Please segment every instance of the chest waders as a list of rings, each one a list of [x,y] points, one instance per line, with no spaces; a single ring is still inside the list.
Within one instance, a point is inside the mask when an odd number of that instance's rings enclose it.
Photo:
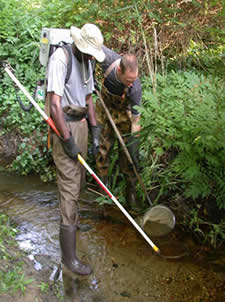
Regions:
[[[116,139],[116,135],[101,103],[98,101],[96,105],[96,109],[97,123],[102,126],[100,141],[99,151],[96,157],[96,164],[97,172],[103,182],[107,184],[108,176],[108,172],[110,164],[110,153],[112,149]],[[121,96],[113,95],[103,86],[101,91],[101,95],[103,100],[111,115],[113,120],[121,135],[124,135],[124,141],[126,145],[127,143],[128,137],[131,132],[131,125],[129,101],[125,93]],[[119,164],[121,171],[124,175],[126,180],[126,199],[128,203],[131,207],[136,205],[136,193],[135,186],[136,188],[137,179],[130,165],[126,155],[123,150],[123,148],[119,148]]]
[[[60,224],[59,239],[61,251],[62,263],[72,272],[82,275],[87,275],[91,273],[91,269],[90,266],[80,261],[76,254],[77,248],[77,244],[76,235],[79,221],[78,206],[78,201],[80,194],[82,178],[82,175],[85,170],[79,161],[75,161],[66,155],[59,138],[54,132],[52,135],[52,155],[56,166],[60,216]],[[85,159],[87,154],[88,132],[87,122],[82,113],[78,116],[79,112],[76,112],[77,116],[69,115],[64,113],[64,117],[71,134]]]

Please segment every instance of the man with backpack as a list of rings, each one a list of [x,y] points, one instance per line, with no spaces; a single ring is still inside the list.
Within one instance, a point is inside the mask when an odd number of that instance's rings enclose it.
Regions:
[[[77,258],[76,251],[76,233],[78,225],[78,213],[77,204],[79,197],[81,187],[82,169],[84,169],[78,161],[77,156],[79,152],[85,158],[87,154],[88,134],[88,129],[86,117],[88,115],[89,124],[92,130],[93,143],[95,142],[96,118],[93,104],[92,95],[94,88],[93,72],[90,60],[94,57],[99,62],[103,62],[105,55],[102,50],[103,40],[101,32],[97,26],[93,24],[85,24],[81,29],[71,26],[71,33],[74,42],[70,46],[72,54],[72,67],[70,77],[66,80],[69,56],[67,51],[60,46],[51,56],[48,67],[48,84],[47,89],[51,115],[61,136],[60,140],[53,132],[52,137],[52,152],[54,161],[56,166],[59,197],[60,219],[60,230],[59,237],[62,256],[62,263],[71,271],[83,275],[88,275],[92,271],[89,265],[84,264]],[[93,146],[93,150],[96,150],[96,146]]]
[[[138,77],[138,63],[135,55],[131,54],[128,54],[121,56],[112,50],[104,46],[103,49],[105,56],[105,60],[100,65],[104,75],[104,79],[101,91],[101,96],[113,120],[121,135],[124,135],[124,140],[137,170],[139,169],[139,142],[137,134],[135,135],[130,135],[141,130],[139,123],[140,119],[140,114],[135,107],[135,105],[141,105],[142,90],[140,81]],[[104,184],[108,187],[108,172],[110,164],[110,157],[109,155],[114,143],[116,135],[103,107],[98,101],[96,106],[97,122],[102,128],[100,139],[100,143],[96,160],[97,173],[101,178]],[[137,208],[138,204],[136,198],[136,187],[137,179],[133,170],[122,148],[119,145],[119,164],[122,172],[126,180],[126,201],[131,208]]]

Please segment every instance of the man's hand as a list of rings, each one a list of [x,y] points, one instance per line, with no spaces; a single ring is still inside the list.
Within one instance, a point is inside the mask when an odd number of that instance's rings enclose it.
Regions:
[[[75,161],[79,160],[78,159],[77,156],[80,151],[78,147],[75,143],[73,138],[71,134],[69,138],[64,140],[65,139],[62,139],[60,140],[65,153],[72,159]]]

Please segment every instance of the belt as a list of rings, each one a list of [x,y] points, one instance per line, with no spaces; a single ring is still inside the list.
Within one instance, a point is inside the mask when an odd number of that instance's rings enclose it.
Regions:
[[[80,115],[71,115],[64,113],[64,118],[66,122],[77,121],[79,121],[83,119],[84,118],[86,118],[86,113],[84,113]]]

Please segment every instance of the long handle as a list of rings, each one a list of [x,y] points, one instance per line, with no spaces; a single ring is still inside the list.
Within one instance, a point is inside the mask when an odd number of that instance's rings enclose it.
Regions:
[[[87,164],[81,156],[79,153],[78,158],[81,163],[88,171],[91,175],[101,187],[107,194],[117,206],[123,213],[133,225],[139,232],[149,244],[153,249],[155,252],[159,254],[160,253],[159,249],[150,239],[146,234],[140,227],[136,222],[124,208],[118,201],[114,196],[102,182],[89,166]]]
[[[112,200],[119,208],[128,219],[143,237],[158,255],[160,255],[160,251],[159,249],[151,240],[135,221],[123,207],[117,200],[113,195],[107,188],[93,171],[88,165],[80,154],[78,154],[78,159],[82,165],[86,168],[91,175],[96,181],[103,189]],[[58,136],[60,136],[60,134],[56,128],[54,123],[52,119],[49,118],[46,114],[35,101],[26,90],[23,85],[19,82],[9,69],[6,66],[5,70],[11,78],[32,103],[44,119]]]
[[[147,191],[145,186],[139,174],[133,161],[121,135],[120,134],[118,129],[113,120],[111,115],[102,98],[99,92],[96,90],[98,96],[101,103],[112,126],[123,148],[128,160],[132,166],[135,174],[143,190],[150,205],[152,206],[152,202]]]

